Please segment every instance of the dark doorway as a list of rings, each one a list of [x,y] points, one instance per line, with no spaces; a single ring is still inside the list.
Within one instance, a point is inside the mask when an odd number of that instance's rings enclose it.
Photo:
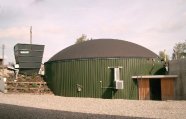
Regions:
[[[102,89],[103,93],[101,97],[104,99],[112,99],[113,95],[113,90],[112,86],[113,88],[114,76],[114,68],[110,68],[108,71],[107,69],[108,73],[108,80],[103,82],[102,83],[102,87],[103,85]]]
[[[150,99],[153,100],[161,100],[161,80],[159,79],[150,79]]]

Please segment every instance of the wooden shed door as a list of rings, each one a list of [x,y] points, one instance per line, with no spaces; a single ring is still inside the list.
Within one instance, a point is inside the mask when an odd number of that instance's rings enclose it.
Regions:
[[[168,79],[161,79],[161,86],[162,100],[172,100],[174,97],[174,79],[170,79],[172,78]]]
[[[139,99],[140,100],[149,100],[150,98],[150,94],[149,83],[149,79],[138,79],[138,89],[139,93],[138,91]]]

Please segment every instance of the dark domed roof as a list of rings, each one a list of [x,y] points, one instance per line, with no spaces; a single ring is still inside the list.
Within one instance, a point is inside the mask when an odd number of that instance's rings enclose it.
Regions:
[[[81,43],[70,46],[65,49],[62,50],[52,57],[49,61],[63,60],[66,59],[78,59],[95,58],[111,58],[130,57],[138,57],[153,58],[158,57],[156,54],[146,48],[143,47],[134,43],[129,42],[127,41],[111,39],[94,39],[96,40],[91,40]]]

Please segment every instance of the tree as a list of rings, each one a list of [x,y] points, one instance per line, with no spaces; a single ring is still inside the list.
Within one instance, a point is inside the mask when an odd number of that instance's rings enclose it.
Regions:
[[[169,56],[167,55],[165,50],[163,51],[159,51],[159,55],[160,59],[166,62],[169,61]]]
[[[184,42],[182,42],[176,43],[173,49],[172,59],[177,59],[186,58],[186,41]]]
[[[88,40],[89,40],[85,34],[81,34],[83,35],[76,40],[76,44],[84,42]]]

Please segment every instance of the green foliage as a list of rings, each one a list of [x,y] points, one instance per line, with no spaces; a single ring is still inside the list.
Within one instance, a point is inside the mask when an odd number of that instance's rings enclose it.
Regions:
[[[182,42],[176,43],[173,49],[173,51],[174,51],[172,55],[172,59],[177,59],[186,58],[186,41]]]
[[[35,73],[31,75],[31,79],[35,79],[35,78],[37,75],[37,73]]]
[[[166,53],[165,51],[159,51],[159,55],[160,59],[166,62],[169,61],[169,57]]]
[[[81,34],[83,35],[76,40],[76,44],[84,42],[88,40],[89,40],[85,34]]]
[[[33,82],[32,87],[36,88],[37,86],[38,85],[34,83]]]

